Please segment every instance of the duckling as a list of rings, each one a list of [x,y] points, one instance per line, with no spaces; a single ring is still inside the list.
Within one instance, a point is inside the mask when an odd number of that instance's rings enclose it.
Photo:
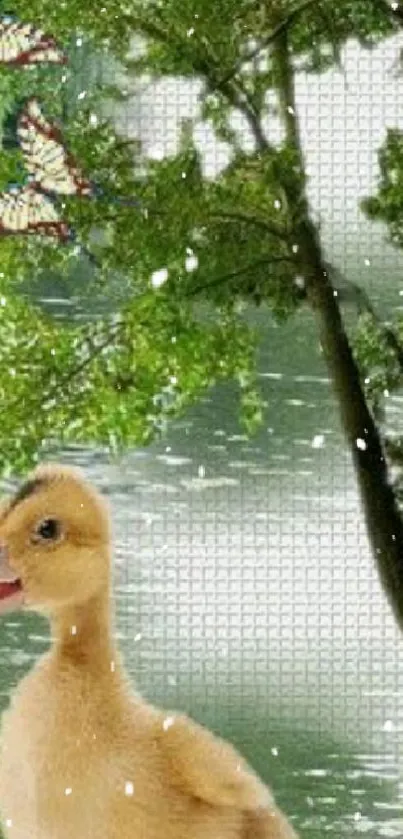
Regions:
[[[152,705],[132,690],[114,642],[111,608],[111,538],[109,517],[105,502],[77,469],[46,463],[37,468],[20,490],[0,508],[0,614],[18,608],[35,609],[50,618],[53,645],[19,684],[2,719],[0,750],[0,813],[6,839],[297,839],[295,831],[277,806],[270,791],[231,745],[181,713],[164,711]]]

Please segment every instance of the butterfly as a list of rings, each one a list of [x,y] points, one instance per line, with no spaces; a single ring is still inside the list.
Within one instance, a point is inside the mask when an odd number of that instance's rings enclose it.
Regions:
[[[86,257],[91,265],[97,269],[101,268],[99,261],[90,250],[80,243],[78,243],[75,231],[62,219],[52,198],[44,193],[36,189],[34,185],[28,183],[22,186],[13,184],[7,191],[0,193],[0,237],[14,235],[36,236],[47,239],[52,239],[64,244],[69,243],[76,243],[77,253]]]
[[[17,119],[16,127],[17,139],[23,155],[25,167],[29,180],[27,185],[13,187],[0,195],[0,235],[23,234],[32,234],[57,237],[61,241],[75,241],[75,234],[57,212],[55,200],[58,196],[72,196],[96,198],[104,193],[84,175],[73,157],[66,149],[62,133],[58,127],[46,119],[36,98],[31,97],[25,103]],[[112,197],[111,200],[130,206],[138,206],[140,202]],[[80,250],[96,265],[96,260],[86,248],[80,246]]]
[[[36,190],[32,184],[21,186],[13,186],[7,191],[0,193],[0,236],[14,235],[19,234],[48,236],[65,242],[72,239],[72,232],[66,222],[62,220],[52,199],[48,196]]]
[[[61,64],[67,64],[67,56],[58,45],[53,37],[30,23],[23,23],[8,15],[0,17],[0,64],[14,66],[35,65],[44,63]]]
[[[0,235],[22,234],[55,237],[63,242],[75,241],[75,234],[61,217],[56,206],[55,197],[59,195],[91,195],[93,191],[91,183],[81,172],[72,157],[65,148],[61,132],[46,119],[36,99],[31,97],[25,104],[17,119],[17,138],[23,154],[25,167],[29,179],[27,185],[14,185],[8,190],[0,194]]]
[[[108,196],[104,190],[84,175],[74,158],[66,148],[61,130],[53,123],[46,119],[37,99],[33,97],[26,101],[18,117],[16,130],[18,142],[24,158],[25,167],[32,180],[41,190],[54,195],[66,195],[93,198],[106,198],[114,203],[131,207],[142,206],[137,199],[126,199],[115,196]]]
[[[19,116],[17,124],[17,136],[24,159],[25,167],[33,183],[44,192],[60,195],[93,196],[94,188],[90,180],[85,177],[79,168],[71,154],[66,150],[61,131],[46,119],[36,99],[31,97],[25,104]]]
[[[17,120],[17,137],[23,153],[28,182],[24,185],[14,185],[8,190],[0,194],[0,236],[21,234],[54,237],[64,242],[75,240],[75,235],[59,213],[55,201],[55,195],[90,194],[92,190],[90,181],[85,179],[63,145],[60,132],[46,120],[36,99],[30,98],[26,103]]]

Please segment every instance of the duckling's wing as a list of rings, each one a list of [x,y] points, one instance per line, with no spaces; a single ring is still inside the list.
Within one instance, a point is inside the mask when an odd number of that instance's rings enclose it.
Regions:
[[[274,807],[274,800],[269,790],[255,774],[232,746],[216,736],[184,715],[165,717],[161,723],[159,737],[161,751],[164,758],[168,763],[169,774],[172,782],[188,794],[213,805],[222,806],[233,806],[241,810],[252,810]]]

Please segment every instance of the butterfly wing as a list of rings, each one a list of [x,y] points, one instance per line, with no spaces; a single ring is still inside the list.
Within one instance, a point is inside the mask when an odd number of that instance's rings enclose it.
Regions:
[[[17,128],[17,133],[20,146],[24,156],[27,171],[42,190],[51,193],[67,195],[92,196],[94,191],[91,183],[82,173],[74,160],[65,148],[62,135],[59,129],[45,118],[36,99],[31,98],[26,103],[19,117]]]
[[[40,29],[29,23],[25,23],[3,16],[0,20],[0,64],[13,65],[19,66],[44,63],[67,64],[67,57],[57,44],[53,37],[45,33]]]
[[[61,219],[53,202],[49,197],[39,192],[29,185],[22,187],[14,188],[0,194],[0,236],[13,235],[37,235],[55,238],[66,241],[72,237],[68,225]]]

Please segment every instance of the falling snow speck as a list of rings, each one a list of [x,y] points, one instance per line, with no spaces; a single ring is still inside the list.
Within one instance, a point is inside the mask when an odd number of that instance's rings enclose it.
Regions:
[[[200,465],[198,468],[198,474],[199,478],[204,478],[205,476],[205,469],[204,465]]]
[[[76,625],[72,625],[71,628],[71,635],[74,636],[77,634],[77,627]]]
[[[65,794],[66,796],[70,796],[72,793],[72,788],[68,787],[66,788],[65,789]]]
[[[163,727],[164,731],[166,731],[174,724],[175,720],[175,718],[171,716],[169,716],[165,718],[163,722]]]
[[[362,817],[361,812],[357,811],[354,814],[353,819],[354,817],[354,821],[358,821],[361,820]]]
[[[315,435],[313,439],[311,444],[312,448],[318,449],[323,447],[325,443],[325,438],[323,434],[317,434],[319,435]]]
[[[87,94],[87,91],[85,90],[79,93],[77,97],[78,100],[81,100],[85,98]]]
[[[167,268],[163,268],[154,272],[151,277],[151,284],[154,288],[158,288],[164,284],[167,281],[169,273]]]
[[[196,270],[198,266],[198,259],[195,255],[191,255],[186,258],[185,263],[185,268],[188,273],[190,273]]]
[[[365,258],[364,261],[364,263],[367,267],[371,265],[370,259],[369,258]]]
[[[356,445],[358,449],[363,450],[363,451],[367,449],[367,445],[364,439],[362,438],[357,438],[356,441]]]
[[[278,752],[279,754],[277,747],[273,747],[271,750],[272,755],[274,756],[278,756]]]
[[[115,661],[112,660],[110,663],[110,669],[112,673],[115,672]]]
[[[134,793],[134,786],[132,782],[131,781],[127,781],[125,784],[125,795],[128,796],[132,796]]]
[[[393,732],[394,730],[394,725],[392,721],[393,720],[386,720],[383,727],[383,731],[386,732]]]
[[[134,641],[137,642],[141,641],[142,639],[142,633],[137,633],[134,637]]]
[[[274,205],[275,209],[281,209],[281,201],[278,199],[277,198],[274,202]]]
[[[191,28],[187,30],[187,36],[189,37],[194,34],[195,29],[193,28],[195,27],[191,27]]]

